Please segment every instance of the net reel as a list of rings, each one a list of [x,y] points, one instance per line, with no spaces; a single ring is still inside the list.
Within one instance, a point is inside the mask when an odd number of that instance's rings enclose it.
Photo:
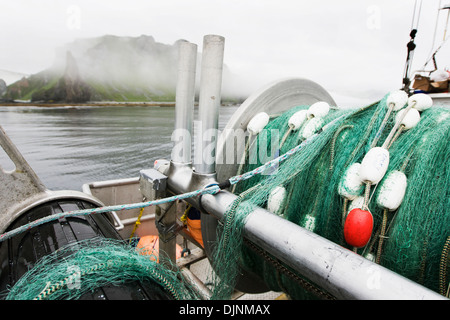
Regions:
[[[218,140],[217,153],[217,159],[224,159],[223,163],[216,163],[217,175],[217,180],[222,181],[237,174],[242,153],[238,153],[238,148],[234,148],[234,153],[231,158],[236,160],[232,163],[228,163],[224,160],[229,159],[231,155],[227,154],[227,144],[233,143],[235,138],[234,133],[239,130],[247,131],[247,126],[253,117],[259,113],[264,112],[271,116],[283,113],[293,107],[301,105],[311,105],[322,100],[332,106],[337,105],[328,92],[318,84],[310,80],[301,78],[290,78],[273,82],[263,87],[248,98],[231,117]],[[218,237],[216,232],[218,221],[215,217],[206,214],[202,214],[201,222],[202,228],[202,235],[207,255],[211,259],[213,246]],[[239,278],[237,284],[237,289],[243,292],[254,293],[259,293],[268,291],[266,285],[258,278],[250,272],[242,270],[242,274]]]

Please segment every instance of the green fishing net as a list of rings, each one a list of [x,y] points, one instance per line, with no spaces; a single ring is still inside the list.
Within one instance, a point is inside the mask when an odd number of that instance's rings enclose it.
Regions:
[[[287,193],[277,214],[282,217],[349,249],[354,249],[345,242],[343,228],[346,214],[343,210],[351,204],[338,194],[338,186],[347,168],[352,164],[360,161],[370,149],[374,138],[378,139],[377,146],[381,146],[394,125],[395,112],[391,115],[381,136],[377,137],[377,133],[388,109],[386,105],[386,98],[362,109],[344,110],[333,110],[322,120],[330,125],[316,139],[284,162],[270,174],[256,176],[239,184],[235,192],[241,196],[228,210],[219,231],[219,243],[215,258],[218,274],[217,284],[228,283],[230,287],[222,286],[216,292],[218,298],[229,295],[240,267],[257,273],[273,290],[286,292],[294,299],[317,298],[316,294],[304,289],[289,277],[276,270],[271,264],[255,254],[244,245],[242,235],[245,219],[255,206],[266,207],[270,193],[277,187],[284,187]],[[369,208],[374,218],[374,226],[371,241],[356,252],[368,259],[375,260],[383,266],[444,295],[448,289],[448,239],[450,235],[450,184],[449,146],[450,130],[450,109],[442,107],[434,107],[423,112],[419,124],[410,130],[403,130],[389,148],[390,162],[387,173],[394,170],[402,170],[407,177],[407,190],[401,206],[395,211],[386,213],[387,218],[385,235],[380,235],[384,211],[375,202],[379,189],[376,184],[370,188]],[[271,144],[271,132],[277,133],[275,139],[280,139],[288,129],[288,119],[297,111],[309,106],[299,106],[272,120],[259,135],[254,144],[255,148],[267,148],[266,152],[274,157],[291,149],[301,142],[298,132],[291,132],[282,147],[274,153]],[[246,172],[260,166],[261,162],[250,151],[242,172]]]
[[[322,289],[301,285],[290,276],[295,272],[286,267],[284,273],[247,246],[243,238],[243,230],[247,216],[257,206],[267,208],[269,196],[277,187],[283,187],[287,192],[276,214],[352,251],[342,235],[347,208],[352,204],[338,194],[338,186],[347,168],[353,163],[360,162],[376,138],[380,147],[394,125],[395,112],[390,116],[381,136],[377,134],[387,112],[386,97],[380,101],[360,109],[332,109],[323,119],[326,128],[311,142],[269,172],[238,183],[235,193],[240,196],[228,209],[217,230],[218,235],[212,260],[214,269],[209,280],[212,285],[212,299],[230,299],[238,276],[243,268],[259,275],[272,291],[285,291],[292,299],[314,299]],[[433,107],[421,113],[421,121],[413,128],[402,132],[389,148],[390,158],[388,173],[398,169],[408,176],[406,194],[400,207],[392,212],[386,212],[375,203],[380,188],[375,185],[370,188],[369,209],[374,219],[373,236],[365,247],[355,250],[358,254],[444,295],[448,289],[450,218],[450,167],[449,163],[450,109],[442,107]],[[74,299],[94,288],[107,284],[117,284],[130,280],[146,280],[156,282],[175,299],[199,299],[194,290],[182,280],[176,268],[171,272],[125,243],[105,239],[99,243],[85,242],[59,251],[42,260],[11,289],[8,299]],[[272,119],[262,132],[252,141],[242,172],[247,172],[284,153],[301,143],[299,131],[291,131],[279,150],[279,141],[288,131],[288,119],[296,112],[310,106],[298,106]],[[68,286],[75,276],[81,276],[81,290],[70,290]],[[67,274],[67,268],[76,265],[80,274]],[[385,234],[380,233],[385,217]],[[254,154],[264,154],[269,156],[263,157]]]
[[[10,300],[48,300],[77,299],[101,286],[112,285],[118,286],[133,281],[138,281],[150,283],[153,289],[160,292],[163,298],[178,300],[186,300],[199,299],[194,289],[185,282],[176,268],[167,268],[162,264],[157,263],[156,259],[146,254],[141,254],[139,250],[132,246],[126,241],[102,238],[94,238],[94,239],[79,241],[62,248],[43,258],[12,287],[5,299]]]

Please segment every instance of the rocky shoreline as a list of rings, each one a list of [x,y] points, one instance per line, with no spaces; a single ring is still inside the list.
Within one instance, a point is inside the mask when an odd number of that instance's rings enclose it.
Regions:
[[[82,103],[72,103],[60,102],[56,103],[48,102],[40,102],[8,101],[0,101],[0,107],[71,107],[84,106],[88,107],[93,106],[103,106],[107,107],[114,106],[118,106],[122,107],[131,106],[156,107],[175,107],[176,102],[152,101],[133,102],[111,101],[94,101]],[[241,104],[240,102],[223,101],[220,106],[235,106]],[[194,105],[197,107],[198,103],[197,101]]]
[[[78,106],[137,106],[160,107],[174,107],[176,102],[124,102],[108,101],[98,102],[74,103],[63,103],[57,102],[59,103],[43,102],[0,102],[0,106],[7,107],[11,106],[12,107],[20,107],[24,106],[33,107],[55,107]]]

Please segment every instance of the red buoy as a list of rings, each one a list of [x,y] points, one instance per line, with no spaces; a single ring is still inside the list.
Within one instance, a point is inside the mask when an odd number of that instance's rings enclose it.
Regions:
[[[368,242],[370,240],[373,228],[373,216],[369,211],[363,210],[359,208],[354,208],[356,209],[351,210],[347,216],[344,226],[344,236],[347,243],[352,246],[358,248],[364,247]]]

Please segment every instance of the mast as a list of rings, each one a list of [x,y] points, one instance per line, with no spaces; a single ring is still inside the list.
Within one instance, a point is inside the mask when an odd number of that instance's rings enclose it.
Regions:
[[[407,55],[404,72],[403,82],[403,86],[402,90],[409,94],[410,92],[410,82],[411,84],[410,75],[410,70],[412,62],[414,52],[416,45],[414,41],[417,33],[417,29],[419,21],[422,4],[422,1],[420,1],[418,12],[417,9],[418,1],[416,0],[415,3],[412,22],[410,34],[410,40],[407,45]],[[417,15],[416,13],[417,10]]]

